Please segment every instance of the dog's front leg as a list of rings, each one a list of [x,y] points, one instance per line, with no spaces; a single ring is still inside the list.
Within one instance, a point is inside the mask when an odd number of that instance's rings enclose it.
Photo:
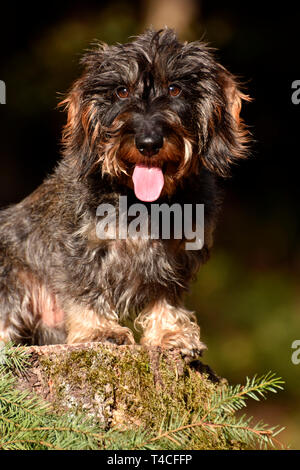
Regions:
[[[153,303],[141,312],[135,323],[143,329],[143,335],[140,343],[147,347],[155,347],[159,346],[163,349],[179,349],[183,355],[193,358],[199,356],[206,347],[200,340],[200,328],[197,324],[194,314],[181,306],[172,306],[166,299],[162,299]]]

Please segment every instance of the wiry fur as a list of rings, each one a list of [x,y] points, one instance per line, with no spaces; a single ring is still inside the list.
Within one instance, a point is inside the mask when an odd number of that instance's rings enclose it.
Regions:
[[[20,203],[0,212],[0,331],[4,340],[10,338],[18,343],[35,344],[108,340],[120,343],[133,343],[132,332],[118,323],[134,312],[138,317],[135,323],[143,329],[142,342],[146,345],[181,348],[184,353],[200,352],[203,347],[193,314],[183,307],[182,296],[199,267],[208,258],[219,200],[214,175],[227,176],[232,163],[245,156],[246,131],[239,117],[242,99],[248,98],[238,90],[234,77],[215,61],[210,49],[201,42],[180,43],[171,29],[165,29],[159,32],[149,31],[127,44],[110,46],[101,43],[83,57],[84,73],[61,104],[69,111],[63,134],[63,157],[51,176],[32,194]],[[99,240],[96,235],[96,209],[102,202],[117,204],[120,195],[128,196],[128,204],[137,202],[132,187],[131,173],[137,163],[162,167],[166,183],[158,203],[205,204],[205,245],[200,251],[184,250],[184,240]],[[139,152],[135,145],[135,137],[147,126],[164,135],[164,146],[150,159]],[[167,92],[170,82],[179,85],[182,90],[180,97],[171,98]],[[126,86],[130,92],[128,99],[117,99],[116,88]]]

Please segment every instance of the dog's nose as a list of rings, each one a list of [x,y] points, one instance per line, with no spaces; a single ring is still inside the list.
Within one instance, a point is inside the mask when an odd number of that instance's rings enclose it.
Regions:
[[[163,135],[154,133],[150,135],[145,135],[137,136],[135,140],[135,143],[137,148],[142,155],[150,157],[158,153],[161,148],[162,148],[163,144]]]

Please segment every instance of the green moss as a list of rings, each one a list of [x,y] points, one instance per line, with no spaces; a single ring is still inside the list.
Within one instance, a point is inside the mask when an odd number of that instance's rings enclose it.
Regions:
[[[39,358],[43,376],[51,383],[51,397],[56,411],[83,411],[107,428],[116,427],[121,430],[145,427],[154,431],[159,431],[163,418],[166,422],[176,416],[180,416],[184,424],[190,424],[194,416],[204,413],[210,396],[216,388],[222,385],[212,383],[205,374],[201,374],[181,362],[182,370],[180,376],[175,362],[163,356],[160,359],[155,375],[159,374],[159,384],[154,380],[154,374],[149,364],[148,353],[141,348],[115,347],[108,345],[97,345],[96,349],[89,349],[75,350],[62,354],[52,355]],[[200,430],[195,435],[195,442],[191,442],[191,448],[202,448],[223,449],[234,448],[234,444],[226,442],[219,432],[208,434]]]

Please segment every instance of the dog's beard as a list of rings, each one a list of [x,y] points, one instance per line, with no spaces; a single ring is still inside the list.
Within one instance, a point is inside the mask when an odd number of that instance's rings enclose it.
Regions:
[[[160,198],[161,195],[172,195],[180,182],[189,173],[196,172],[198,168],[198,158],[193,152],[194,142],[185,129],[177,127],[165,140],[164,145],[157,155],[149,158],[142,155],[136,148],[132,134],[124,132],[119,120],[115,125],[118,124],[115,128],[117,132],[111,132],[107,141],[101,145],[101,154],[99,158],[102,169],[102,174],[108,174],[133,189],[136,197],[143,202],[153,202]]]

